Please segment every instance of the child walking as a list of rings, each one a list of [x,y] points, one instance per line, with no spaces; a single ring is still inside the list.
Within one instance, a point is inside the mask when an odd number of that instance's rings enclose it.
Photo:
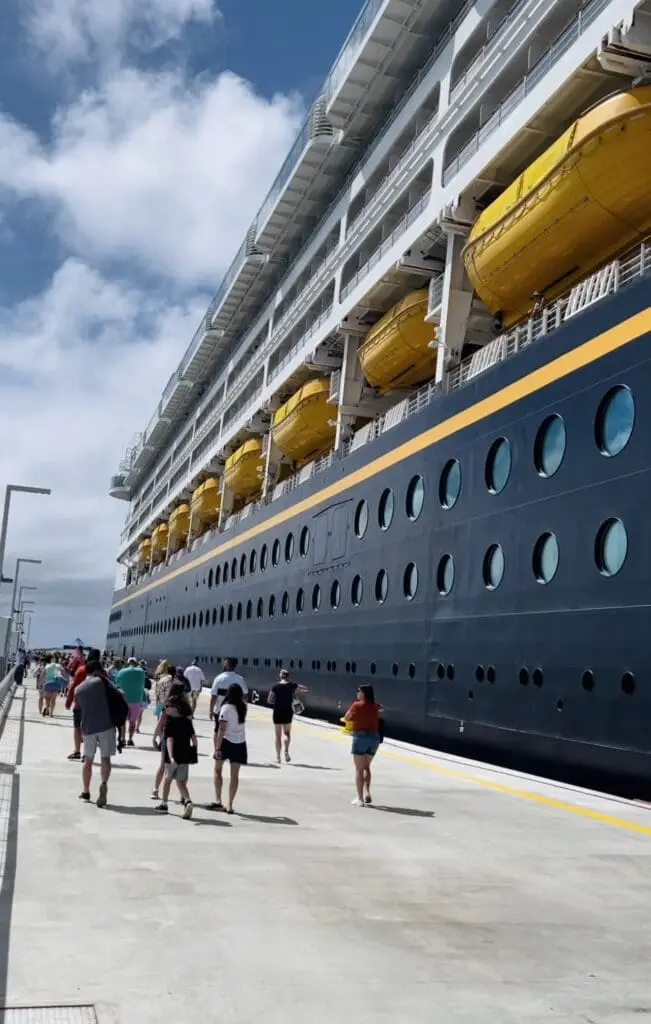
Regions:
[[[188,789],[189,765],[197,762],[197,741],[192,719],[192,710],[190,702],[184,692],[183,684],[176,683],[171,686],[165,709],[165,720],[162,747],[163,751],[164,773],[161,802],[156,809],[162,813],[168,813],[168,800],[172,781],[176,782],[184,807],[183,818],[188,819],[192,818],[193,806]]]

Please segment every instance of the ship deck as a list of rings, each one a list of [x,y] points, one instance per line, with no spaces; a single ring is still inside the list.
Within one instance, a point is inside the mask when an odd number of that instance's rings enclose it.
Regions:
[[[35,692],[19,690],[0,744],[3,841],[0,976],[7,1007],[64,1007],[37,1015],[6,1013],[3,1020],[139,1024],[219,1020],[279,1024],[305,1019],[322,1024],[338,1019],[367,1024],[389,1021],[506,1024],[632,1023],[651,1012],[648,965],[651,948],[651,809],[644,805],[387,740],[375,761],[374,808],[352,808],[352,770],[348,739],[332,726],[300,718],[295,727],[292,765],[272,765],[272,728],[266,709],[250,707],[249,758],[235,816],[211,813],[199,806],[211,799],[210,727],[204,694],[197,723],[202,755],[190,778],[196,817],[184,822],[175,803],[168,818],[157,816],[149,796],[157,758],[150,746],[151,716],[136,746],[117,757],[106,811],[79,804],[79,765],[65,760],[71,744],[71,718],[61,709],[51,721],[37,716]]]

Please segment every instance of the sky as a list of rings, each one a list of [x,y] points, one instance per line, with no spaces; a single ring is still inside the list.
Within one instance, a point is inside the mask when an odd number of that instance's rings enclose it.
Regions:
[[[108,483],[135,431],[143,429],[270,185],[360,7],[362,0],[335,0],[313,5],[301,0],[4,0],[0,49],[0,389],[0,489],[9,483],[52,488],[52,496],[13,495],[3,572],[12,577],[17,556],[41,559],[43,565],[23,566],[20,582],[35,587],[31,646],[59,646],[77,639],[102,644],[106,633],[118,542],[128,506],[108,497]],[[0,615],[8,612],[11,586],[0,585]]]

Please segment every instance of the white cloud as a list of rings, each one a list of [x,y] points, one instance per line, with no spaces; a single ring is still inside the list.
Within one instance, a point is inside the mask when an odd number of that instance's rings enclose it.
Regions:
[[[153,74],[124,69],[56,114],[51,145],[46,148],[33,133],[5,118],[0,123],[0,187],[24,198],[38,199],[50,204],[61,239],[81,256],[131,258],[145,268],[184,283],[216,283],[249,226],[282,159],[296,133],[300,115],[299,102],[280,96],[269,101],[256,94],[247,82],[227,72],[214,79],[188,83],[182,72]]]
[[[29,37],[37,49],[42,53],[51,69],[58,70],[70,63],[94,61],[103,66],[115,67],[121,62],[123,51],[128,46],[142,50],[151,50],[179,37],[190,22],[209,23],[219,15],[215,0],[31,0],[25,20]]]
[[[203,310],[205,295],[181,303],[165,302],[124,283],[102,277],[96,270],[77,260],[69,260],[59,269],[44,294],[19,304],[0,316],[0,435],[11,439],[0,455],[0,477],[5,481],[53,488],[51,498],[16,495],[9,533],[5,570],[9,572],[17,555],[42,558],[44,566],[27,572],[39,586],[40,621],[35,619],[43,641],[57,643],[67,638],[52,631],[53,620],[70,633],[99,628],[89,639],[99,641],[104,635],[117,544],[126,506],[107,497],[108,481],[131,434],[145,423],[179,357],[179,343],[189,339]],[[104,592],[103,603],[97,609],[87,608],[87,594]]]

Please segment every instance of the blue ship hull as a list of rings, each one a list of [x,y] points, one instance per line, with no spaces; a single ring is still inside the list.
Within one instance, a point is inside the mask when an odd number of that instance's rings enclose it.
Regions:
[[[197,655],[209,678],[225,655],[235,655],[250,687],[265,694],[283,665],[310,688],[305,701],[309,712],[333,718],[346,708],[360,682],[372,681],[386,710],[388,733],[408,735],[435,746],[500,761],[544,762],[550,772],[578,769],[642,788],[651,774],[650,703],[651,631],[650,626],[651,544],[647,510],[651,476],[651,376],[649,283],[643,279],[566,322],[561,328],[457,390],[451,392],[227,532],[212,537],[158,574],[114,595],[107,647],[117,653],[184,664]],[[617,384],[629,388],[635,404],[635,423],[627,445],[613,458],[601,452],[595,436],[596,417],[605,395]],[[536,438],[542,423],[553,413],[562,418],[567,442],[558,471],[546,478],[535,469]],[[612,577],[599,570],[597,548],[602,524],[618,518],[626,529],[627,553],[621,569]],[[511,471],[503,491],[492,494],[487,485],[486,455],[499,437],[510,442]],[[546,584],[535,576],[537,543],[547,532],[557,539],[558,563],[554,577]],[[449,460],[458,460],[462,487],[453,508],[441,507],[441,474]],[[496,587],[486,586],[487,551],[499,543],[503,554],[503,577]],[[419,475],[425,496],[421,513],[413,521],[407,513],[409,485]],[[381,530],[378,519],[382,494],[389,487],[395,507],[390,527]],[[356,536],[358,504],[367,501],[368,527],[363,537]],[[301,533],[310,535],[307,555],[300,555]],[[320,586],[320,607],[312,610],[313,590]],[[261,572],[262,545],[267,546],[268,564]]]

